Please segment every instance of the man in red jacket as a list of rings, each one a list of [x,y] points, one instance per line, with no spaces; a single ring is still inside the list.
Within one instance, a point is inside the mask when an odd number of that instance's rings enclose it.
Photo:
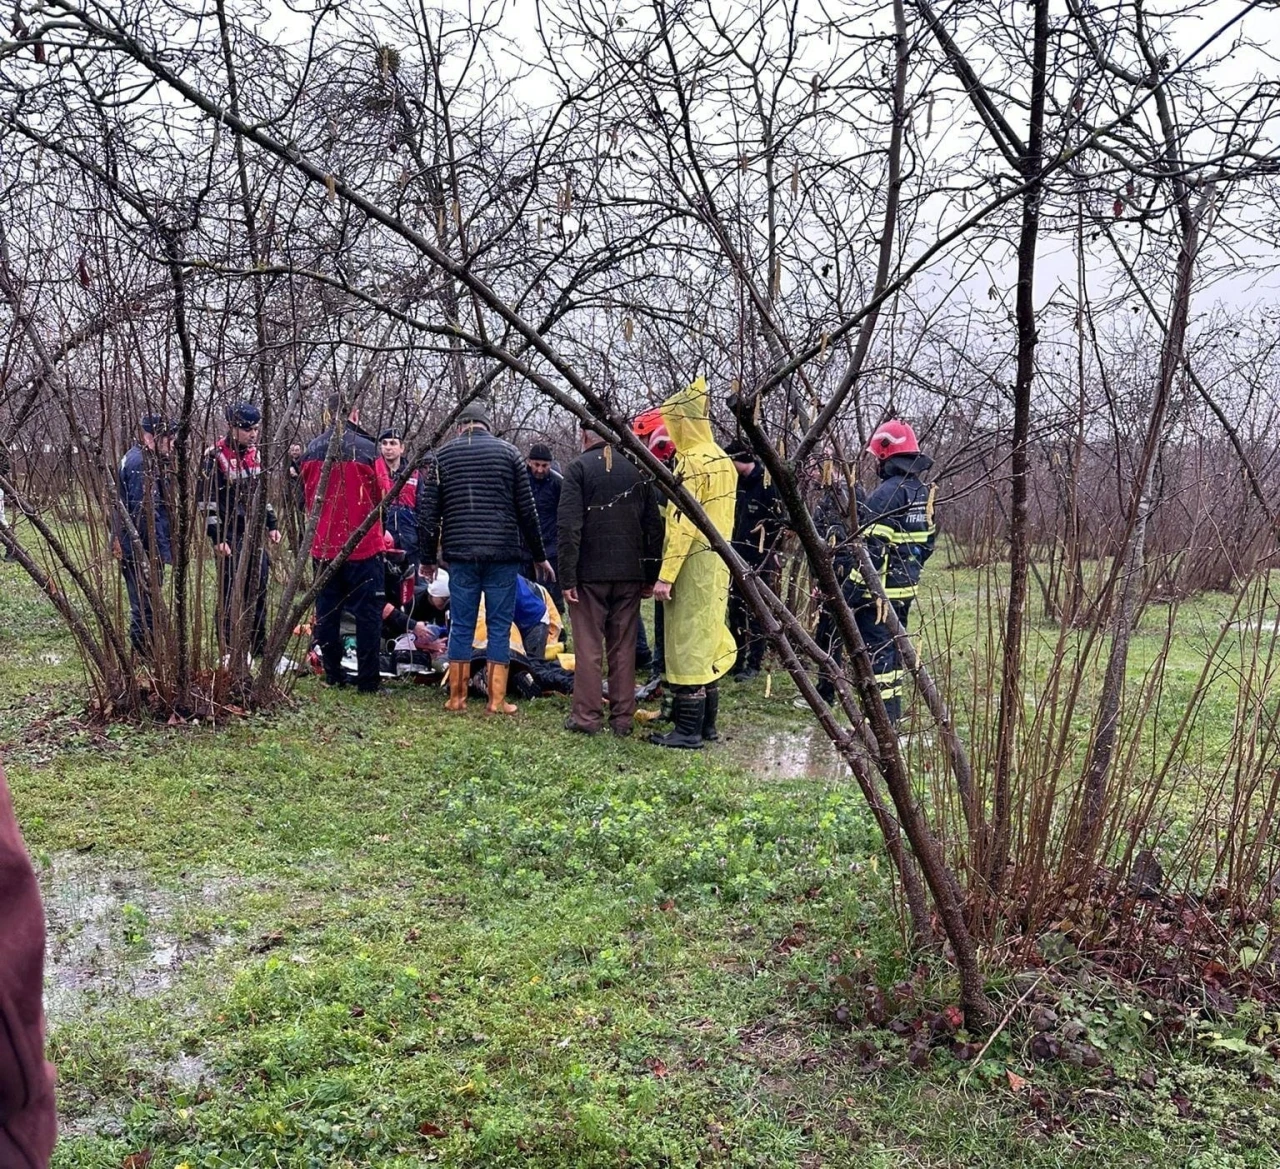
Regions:
[[[326,678],[331,685],[343,685],[340,621],[344,608],[352,615],[356,628],[357,690],[363,693],[377,693],[380,684],[379,643],[385,587],[383,527],[377,515],[341,565],[332,565],[347,542],[381,504],[384,493],[376,467],[379,454],[373,438],[359,427],[359,412],[353,405],[344,412],[340,395],[333,394],[327,404],[335,424],[309,443],[301,459],[301,475],[308,514],[313,510],[323,480],[325,487],[311,549],[317,573],[333,569],[317,595],[315,636],[321,650]],[[323,479],[328,462],[328,479]]]
[[[43,966],[45,936],[43,912],[35,875],[18,829],[3,769],[0,765],[0,1165],[8,1169],[43,1169],[48,1165],[56,1134],[53,1067],[44,1061]]]

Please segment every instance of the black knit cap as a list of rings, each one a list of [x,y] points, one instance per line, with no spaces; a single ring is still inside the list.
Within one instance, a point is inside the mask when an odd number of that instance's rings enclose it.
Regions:
[[[391,439],[394,439],[403,441],[404,435],[403,429],[398,427],[391,427],[379,432],[378,439],[379,442]]]
[[[542,461],[551,462],[553,458],[552,452],[550,448],[547,444],[540,442],[536,442],[529,448],[528,459],[532,461]]]
[[[726,453],[731,460],[739,462],[753,462],[757,460],[752,447],[745,439],[738,438],[724,448]]]

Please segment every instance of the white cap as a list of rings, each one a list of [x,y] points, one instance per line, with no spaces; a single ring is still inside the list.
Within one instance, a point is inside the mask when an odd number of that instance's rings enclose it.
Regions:
[[[449,573],[443,569],[438,569],[434,578],[428,585],[428,595],[433,598],[442,599],[450,598]]]

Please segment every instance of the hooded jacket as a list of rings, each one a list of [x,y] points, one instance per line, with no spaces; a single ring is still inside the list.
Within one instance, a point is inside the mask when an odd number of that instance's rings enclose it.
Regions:
[[[933,511],[933,489],[921,482],[919,475],[932,468],[932,460],[920,453],[893,455],[878,467],[882,482],[859,506],[860,531],[866,542],[871,558],[881,575],[887,596],[892,600],[909,600],[916,596],[921,569],[933,551],[937,531]]]
[[[673,502],[667,509],[667,522],[659,579],[672,584],[672,599],[664,609],[666,675],[673,685],[700,685],[717,680],[732,668],[738,649],[726,622],[730,573],[727,565],[694,524]],[[676,450],[674,472],[691,494],[696,498],[721,536],[728,540],[732,537],[738,477],[734,464],[715,442],[711,431],[706,380],[702,377],[663,403],[660,411]]]
[[[56,1134],[53,1068],[44,1060],[43,965],[45,938],[44,918],[37,882],[14,815],[4,771],[0,767],[0,1164],[7,1169],[43,1169],[48,1165]]]

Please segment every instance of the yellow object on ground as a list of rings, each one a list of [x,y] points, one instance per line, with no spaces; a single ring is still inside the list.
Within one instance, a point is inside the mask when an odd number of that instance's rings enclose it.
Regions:
[[[660,579],[672,583],[672,599],[664,609],[665,674],[670,684],[701,685],[718,679],[732,668],[738,649],[726,622],[730,576],[728,567],[691,520],[672,504],[668,508]],[[703,508],[719,533],[728,541],[732,535],[738,476],[731,460],[714,441],[710,423],[706,380],[700,376],[694,383],[662,404],[661,413],[676,449],[675,474]]]

